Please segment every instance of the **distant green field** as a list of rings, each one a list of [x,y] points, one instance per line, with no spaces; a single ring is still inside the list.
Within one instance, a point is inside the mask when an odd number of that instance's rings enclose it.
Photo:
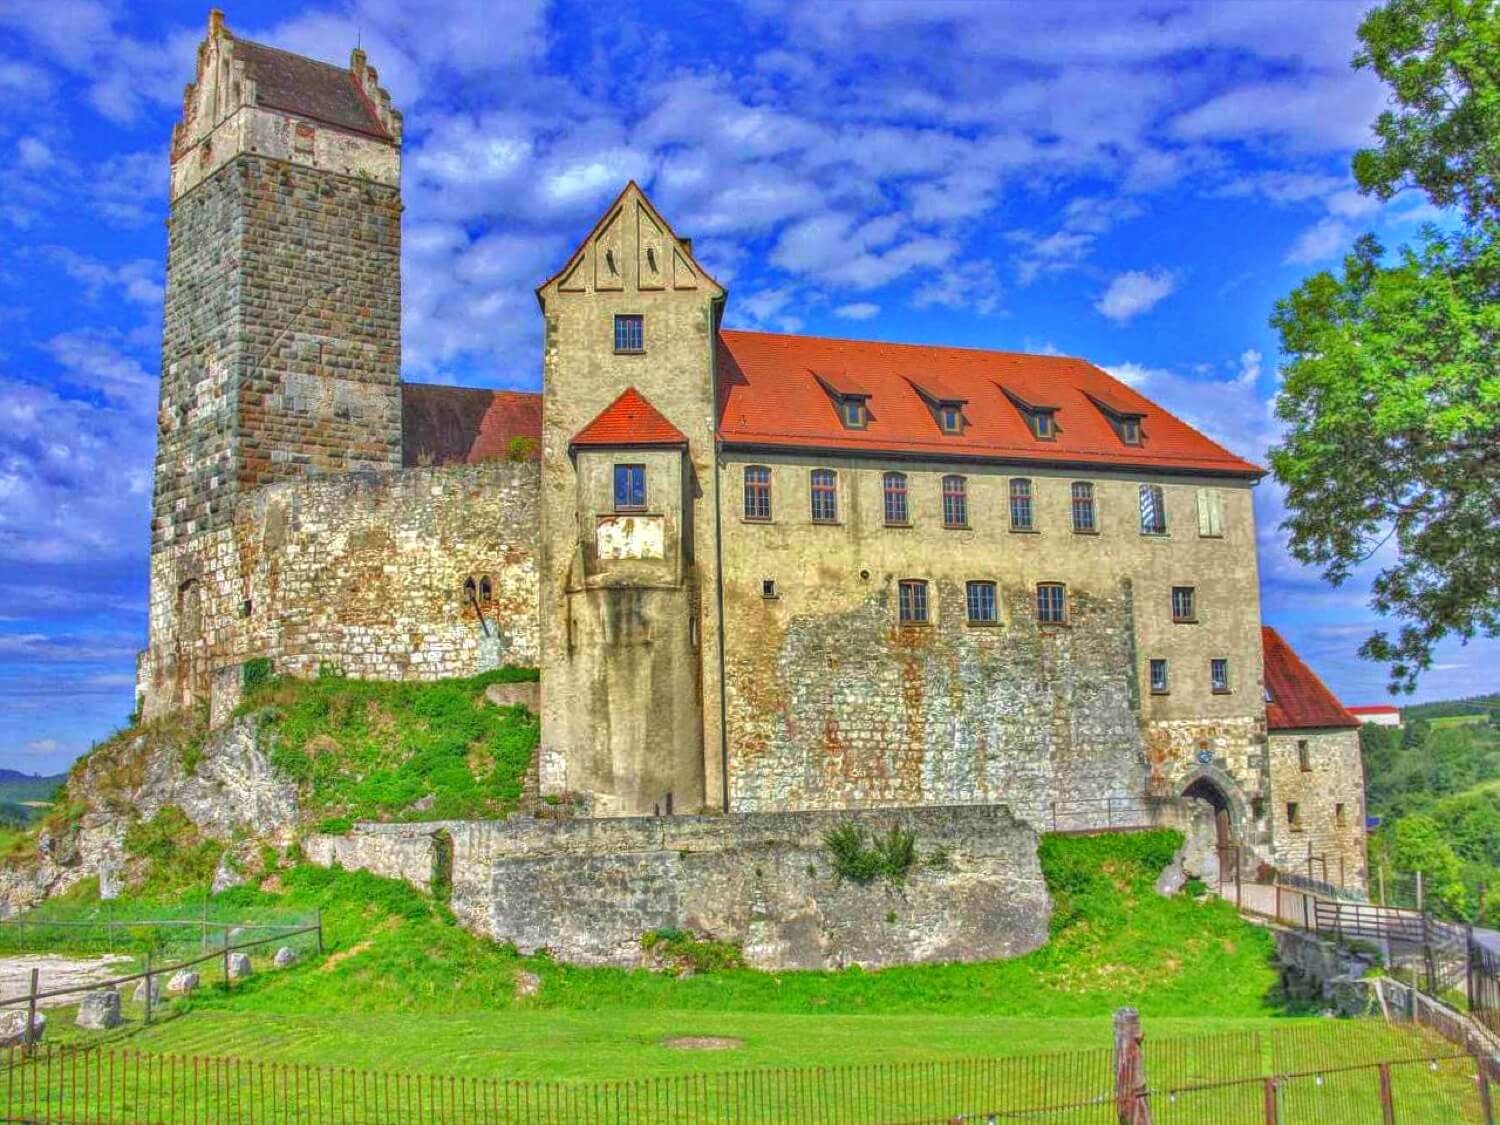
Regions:
[[[1465,715],[1454,715],[1437,717],[1429,720],[1431,726],[1437,728],[1470,725],[1481,725],[1489,722],[1489,716],[1485,714],[1467,714]]]

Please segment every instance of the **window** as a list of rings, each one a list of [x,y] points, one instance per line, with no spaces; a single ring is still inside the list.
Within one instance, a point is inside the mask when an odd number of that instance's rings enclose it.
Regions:
[[[1252,817],[1258,821],[1264,818],[1265,814],[1265,798],[1257,796],[1252,799]]]
[[[769,578],[762,579],[762,597],[766,599],[776,599],[778,596],[776,580]]]
[[[1199,523],[1199,533],[1201,537],[1223,537],[1223,495],[1220,490],[1203,488],[1197,491],[1197,507]]]
[[[464,601],[466,605],[477,601],[477,584],[474,578],[471,576],[465,580],[464,587]]]
[[[1140,515],[1140,530],[1143,535],[1165,535],[1167,530],[1166,514],[1163,491],[1160,486],[1142,484],[1139,491]]]
[[[1121,439],[1125,444],[1134,445],[1139,445],[1141,441],[1140,420],[1134,417],[1126,417],[1119,420],[1119,432]]]
[[[883,478],[885,524],[890,525],[906,525],[909,521],[909,517],[906,474],[897,472],[886,472]]]
[[[1153,694],[1165,694],[1169,691],[1168,674],[1168,663],[1166,659],[1150,659],[1149,664],[1149,673],[1150,689]]]
[[[811,517],[814,522],[823,523],[832,523],[837,521],[837,479],[834,471],[825,469],[811,471]]]
[[[1304,739],[1298,739],[1297,745],[1299,768],[1302,772],[1311,772],[1312,768],[1310,756],[1310,749],[1308,740]]]
[[[1186,586],[1174,586],[1171,591],[1171,609],[1173,622],[1191,623],[1196,621],[1195,604],[1195,588]]]
[[[646,507],[645,490],[645,466],[640,464],[617,464],[614,468],[614,506],[616,511],[642,510]]]
[[[1079,533],[1093,533],[1097,531],[1097,527],[1093,484],[1087,482],[1074,482],[1071,487],[1073,530]]]
[[[1300,812],[1300,808],[1298,802],[1288,802],[1286,805],[1286,815],[1288,824],[1293,831],[1301,831]]]
[[[493,586],[490,577],[485,576],[481,578],[479,585],[479,600],[487,604],[493,602]]]
[[[1010,481],[1010,509],[1011,529],[1025,531],[1034,530],[1033,515],[1033,502],[1032,483],[1029,479],[1017,478]]]
[[[942,479],[943,522],[945,527],[954,528],[962,528],[967,527],[966,481],[964,477],[956,475],[948,475]]]
[[[900,580],[899,585],[899,621],[904,624],[928,624],[928,583],[922,580]]]
[[[867,414],[865,401],[860,398],[843,398],[840,402],[840,413],[843,424],[849,429],[865,429],[867,424]]]
[[[617,353],[635,353],[643,351],[643,317],[639,315],[616,315],[614,319],[614,348]]]
[[[772,514],[770,480],[770,469],[764,466],[747,466],[744,470],[744,518],[748,520],[761,521],[769,521]]]
[[[1336,803],[1335,808],[1335,824],[1339,827],[1346,827],[1345,803]]]
[[[998,622],[996,591],[996,583],[987,581],[972,581],[967,584],[967,610],[969,624],[994,624]]]
[[[1210,663],[1211,692],[1223,694],[1230,692],[1229,673],[1229,663],[1227,658],[1211,658]]]
[[[1037,610],[1038,622],[1046,624],[1066,624],[1066,596],[1065,585],[1058,583],[1042,583],[1037,586]]]
[[[953,404],[941,404],[936,411],[940,427],[944,433],[951,434],[960,433],[962,428],[962,414],[960,406]]]
[[[1034,436],[1040,440],[1053,440],[1055,436],[1055,426],[1053,412],[1049,410],[1034,410],[1027,414],[1028,420]]]

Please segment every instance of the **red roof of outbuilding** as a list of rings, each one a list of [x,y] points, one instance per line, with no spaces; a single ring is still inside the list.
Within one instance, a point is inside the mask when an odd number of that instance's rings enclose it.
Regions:
[[[542,401],[540,394],[414,383],[402,383],[403,462],[406,466],[456,464],[508,459],[533,460],[539,457]]]
[[[1234,455],[1094,365],[1075,358],[725,330],[719,335],[720,435],[726,443],[1010,461],[1098,464],[1259,477],[1264,470]],[[868,425],[860,431],[844,428],[832,398],[816,377],[839,371],[868,392]],[[963,432],[945,436],[914,383],[944,396],[965,399]],[[1055,405],[1056,439],[1037,440],[1007,389],[1025,402]],[[1090,396],[1120,411],[1142,415],[1142,444],[1125,446],[1107,415]]]
[[[685,445],[687,438],[632,386],[628,388],[573,438],[572,446],[596,446]]]
[[[1392,705],[1360,705],[1345,708],[1354,715],[1400,714],[1400,709]]]
[[[1266,710],[1268,727],[1273,730],[1358,727],[1361,723],[1341,703],[1273,628],[1262,626],[1265,683],[1268,696]]]

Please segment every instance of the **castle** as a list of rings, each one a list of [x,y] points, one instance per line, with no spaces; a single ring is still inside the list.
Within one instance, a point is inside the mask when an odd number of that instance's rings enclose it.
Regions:
[[[172,142],[171,209],[150,577],[150,638],[139,664],[139,701],[147,717],[208,700],[217,714],[233,703],[245,660],[269,657],[279,671],[397,679],[466,676],[509,662],[541,667],[541,790],[572,794],[592,816],[1004,804],[1038,828],[1130,826],[1154,799],[1198,796],[1214,807],[1222,843],[1243,845],[1241,864],[1270,863],[1358,887],[1364,883],[1364,800],[1356,721],[1260,617],[1252,490],[1264,473],[1083,359],[731,331],[720,327],[729,295],[637,185],[628,184],[566,261],[536,289],[544,333],[541,395],[414,384],[400,379],[402,119],[359,49],[346,70],[234,37],[214,12]]]

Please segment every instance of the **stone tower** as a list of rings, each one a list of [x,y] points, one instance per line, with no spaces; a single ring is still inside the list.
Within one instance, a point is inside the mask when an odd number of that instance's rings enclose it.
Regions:
[[[361,51],[353,51],[348,70],[236,38],[214,10],[172,140],[170,224],[152,536],[150,639],[140,675],[142,703],[148,715],[200,698],[215,641],[214,621],[226,605],[247,616],[255,607],[233,588],[225,560],[237,498],[267,483],[321,474],[401,466],[400,307],[400,162],[402,122]]]
[[[695,811],[723,804],[717,515],[715,341],[726,292],[695,262],[689,241],[677,237],[636,184],[630,183],[563,267],[537,290],[545,320],[539,613],[542,666],[541,784],[545,792],[586,794],[599,816]]]

